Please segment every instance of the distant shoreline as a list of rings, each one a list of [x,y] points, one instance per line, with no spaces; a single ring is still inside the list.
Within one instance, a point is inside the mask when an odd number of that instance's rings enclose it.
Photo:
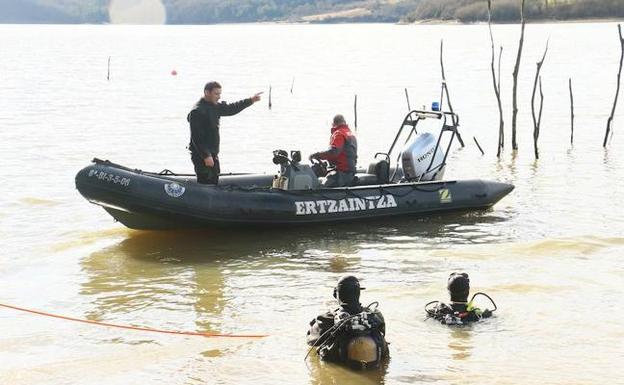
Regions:
[[[581,18],[577,19],[569,19],[565,20],[549,19],[533,19],[525,20],[526,24],[539,24],[562,23],[611,23],[624,22],[624,18]],[[487,21],[469,22],[462,22],[457,20],[426,19],[428,20],[420,20],[412,22],[405,22],[403,23],[399,22],[398,24],[412,25],[472,25],[487,24]],[[520,24],[519,19],[518,21],[502,22],[493,22],[492,25]]]
[[[487,21],[467,22],[463,22],[456,20],[427,19],[410,22],[395,21],[351,20],[339,19],[337,20],[325,20],[321,21],[303,20],[283,20],[269,21],[235,22],[214,23],[198,24],[171,23],[161,24],[129,24],[97,23],[71,23],[49,22],[0,22],[0,25],[160,25],[183,26],[235,25],[272,24],[312,25],[365,24],[384,24],[407,25],[478,25],[487,24]],[[533,19],[525,20],[526,24],[577,23],[615,23],[624,22],[624,18],[581,18],[577,19],[558,20],[554,19]],[[499,25],[520,24],[520,20],[516,21],[502,22],[493,22],[492,25]]]

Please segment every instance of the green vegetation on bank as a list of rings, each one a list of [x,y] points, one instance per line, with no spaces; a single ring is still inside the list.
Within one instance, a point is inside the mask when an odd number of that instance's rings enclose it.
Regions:
[[[103,23],[108,22],[107,0],[0,0],[0,23]]]
[[[413,10],[420,0],[383,1],[377,0],[356,1],[352,0],[237,0],[233,1],[213,0],[167,0],[163,2],[166,6],[168,23],[177,24],[194,24],[228,22],[287,21],[302,21],[308,16],[332,13],[336,14],[319,17],[316,21],[359,21],[396,22]],[[342,16],[344,11],[362,10],[351,15]]]
[[[608,18],[624,18],[624,0],[525,0],[525,19],[530,20],[562,20]],[[404,21],[411,22],[426,20],[457,20],[461,22],[468,22],[487,21],[487,0],[421,0],[414,10],[404,17]],[[492,0],[493,21],[498,22],[512,22],[520,20],[520,0]]]
[[[482,0],[161,0],[167,11],[167,24],[198,24],[281,21],[300,22],[415,22],[429,20],[472,22],[487,20],[487,0]],[[111,0],[0,0],[0,23],[109,23],[108,6]],[[526,16],[528,20],[541,20],[548,19],[563,20],[593,18],[624,18],[624,0],[526,0]],[[519,0],[493,0],[493,20],[499,22],[511,22],[519,20]],[[129,3],[140,3],[140,0],[124,0]]]

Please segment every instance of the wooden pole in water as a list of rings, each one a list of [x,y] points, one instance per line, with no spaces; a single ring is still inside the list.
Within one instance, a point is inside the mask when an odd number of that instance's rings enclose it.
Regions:
[[[499,63],[498,67],[499,71],[499,77],[497,81],[495,70],[495,48],[491,24],[491,0],[488,0],[488,25],[491,43],[491,71],[495,95],[497,99],[498,108],[499,112],[499,135],[497,149],[497,157],[500,158],[502,150],[504,149],[504,121],[503,117],[502,104],[500,96],[500,61],[502,53],[502,47],[501,45],[499,56]]]
[[[272,88],[270,84],[269,90],[268,107],[270,109],[272,109]]]
[[[405,94],[407,103],[408,111],[409,113],[411,110],[411,108],[409,98],[408,92],[407,88],[403,89],[405,90]]]
[[[572,88],[572,82],[570,77],[569,79],[569,85],[570,103],[571,123],[571,129],[570,144],[573,145],[574,129],[574,104]]]
[[[533,135],[534,147],[535,159],[539,159],[539,154],[537,142],[539,137],[541,121],[543,106],[543,96],[542,87],[541,76],[539,75],[548,50],[548,41],[547,41],[545,50],[541,60],[536,63],[537,67],[534,83],[531,101],[531,106],[532,116],[534,128]],[[540,103],[538,117],[536,117],[535,110],[535,97],[538,81],[539,79]]]
[[[356,133],[357,131],[357,126],[358,128],[357,121],[357,94],[355,94],[354,103],[354,126]]]
[[[293,94],[294,83],[295,81],[295,77],[293,77],[290,90],[290,93]]]
[[[517,103],[517,80],[520,67],[521,58],[524,39],[525,24],[524,13],[525,0],[521,0],[521,33],[519,42],[518,51],[513,73],[513,80],[512,103],[512,150],[517,150],[518,149],[516,133],[516,122],[518,110]]]
[[[108,82],[110,79],[110,66],[111,56],[109,56],[108,59],[107,80]]]
[[[607,142],[611,131],[611,127],[617,103],[620,87],[620,82],[622,69],[622,65],[624,60],[624,39],[622,35],[621,25],[618,23],[618,30],[620,43],[621,53],[617,78],[617,86],[614,101],[612,108],[610,117],[608,118],[606,130],[604,139],[603,143],[603,147],[606,148]]]

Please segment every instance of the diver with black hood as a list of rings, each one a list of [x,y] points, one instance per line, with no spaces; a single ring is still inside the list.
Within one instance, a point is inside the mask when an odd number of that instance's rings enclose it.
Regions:
[[[484,293],[479,292],[474,294],[468,302],[470,287],[470,281],[467,273],[457,273],[455,272],[450,274],[447,283],[447,287],[450,297],[450,303],[448,304],[437,301],[431,301],[425,305],[425,310],[428,318],[433,318],[447,325],[463,325],[478,321],[484,318],[491,317],[493,312],[497,309],[496,305],[490,296]],[[474,298],[480,295],[487,297],[494,306],[494,310],[481,310],[473,304]],[[430,305],[435,305],[431,309]]]
[[[361,287],[358,279],[354,276],[344,276],[337,284],[332,294],[337,300],[339,305],[336,309],[318,316],[310,322],[310,328],[307,333],[307,342],[311,347],[310,351],[316,348],[317,352],[322,360],[344,363],[357,368],[375,368],[388,357],[388,345],[385,339],[385,322],[382,314],[377,308],[378,303],[374,302],[364,308],[359,302]]]

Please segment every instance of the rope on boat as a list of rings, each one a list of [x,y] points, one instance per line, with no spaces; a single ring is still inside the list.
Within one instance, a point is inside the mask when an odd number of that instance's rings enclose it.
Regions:
[[[45,312],[36,310],[23,308],[15,306],[0,303],[0,307],[1,307],[37,315],[60,319],[69,321],[85,323],[100,326],[139,331],[158,333],[179,335],[207,337],[238,338],[263,338],[269,335],[253,334],[231,334],[209,333],[182,331],[167,330],[116,324],[82,319],[60,315]]]

